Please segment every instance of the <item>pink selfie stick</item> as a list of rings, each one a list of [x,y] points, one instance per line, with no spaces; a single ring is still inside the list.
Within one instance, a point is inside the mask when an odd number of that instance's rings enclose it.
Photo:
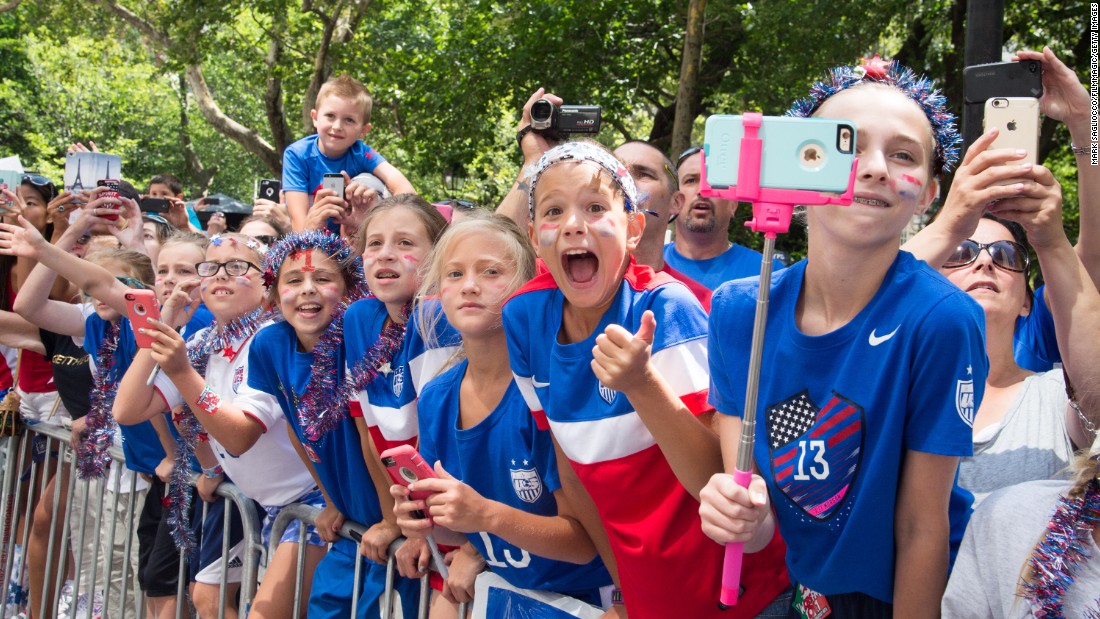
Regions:
[[[840,195],[804,190],[760,188],[763,141],[758,135],[764,116],[759,113],[747,113],[742,116],[744,131],[740,144],[737,186],[717,190],[709,185],[706,175],[706,148],[702,154],[702,170],[699,195],[752,203],[753,219],[745,224],[754,231],[763,233],[765,238],[753,330],[742,427],[733,477],[736,483],[747,488],[752,478],[757,399],[770,288],[776,234],[788,232],[795,205],[851,204],[853,197],[858,161],[853,161],[847,191]],[[733,606],[738,602],[743,554],[743,542],[726,544],[719,604],[723,610]]]

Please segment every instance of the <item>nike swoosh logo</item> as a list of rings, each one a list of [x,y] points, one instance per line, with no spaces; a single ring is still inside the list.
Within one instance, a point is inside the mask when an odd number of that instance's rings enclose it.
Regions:
[[[532,378],[532,383],[535,388],[546,388],[550,386],[550,383],[548,382],[543,383],[536,380]]]
[[[895,335],[900,328],[900,325],[891,332],[882,336],[876,336],[874,328],[869,336],[868,341],[872,347],[877,346],[890,339]]]

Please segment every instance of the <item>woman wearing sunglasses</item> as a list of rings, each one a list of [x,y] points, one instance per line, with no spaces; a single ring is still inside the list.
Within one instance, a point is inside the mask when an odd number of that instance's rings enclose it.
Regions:
[[[1061,191],[1050,172],[1036,165],[1036,179],[1024,196],[999,205],[998,212],[1006,219],[984,214],[972,236],[959,244],[940,271],[981,305],[986,316],[986,341],[990,367],[984,395],[973,419],[974,456],[961,459],[958,483],[975,494],[975,505],[995,490],[1026,481],[1064,477],[1077,449],[1089,447],[1095,438],[1095,420],[1087,417],[1077,402],[1069,401],[1062,368],[1038,374],[1019,367],[1013,355],[1013,335],[1017,320],[1030,312],[1033,300],[1029,280],[1031,274],[1027,243],[1030,237],[1047,280],[1046,292],[1068,378],[1083,391],[1092,390],[1100,366],[1097,292],[1065,234],[1061,221]]]

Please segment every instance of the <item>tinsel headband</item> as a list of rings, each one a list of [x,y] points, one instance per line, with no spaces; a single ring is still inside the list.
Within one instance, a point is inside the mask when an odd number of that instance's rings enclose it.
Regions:
[[[265,244],[253,238],[246,235],[240,235],[245,246],[262,256],[266,254],[268,248]],[[220,234],[212,236],[209,243],[218,248],[226,239],[235,245],[238,239],[233,236],[224,236]],[[235,235],[240,233],[231,233]]]
[[[609,174],[614,182],[619,186],[625,196],[625,208],[627,212],[634,212],[639,202],[639,193],[634,181],[624,165],[611,154],[593,143],[576,141],[561,144],[547,151],[527,173],[528,197],[529,212],[533,220],[534,210],[534,197],[535,187],[544,172],[553,165],[565,161],[588,161],[596,164]]]
[[[912,69],[902,66],[896,61],[887,62],[875,55],[871,60],[865,59],[862,65],[856,67],[842,66],[831,69],[823,80],[811,86],[809,96],[794,103],[785,115],[796,117],[810,117],[824,101],[839,92],[862,83],[879,83],[895,87],[920,106],[932,125],[935,156],[933,171],[938,175],[943,175],[950,171],[958,161],[962,140],[956,128],[955,117],[947,108],[947,100],[931,79],[916,74]]]
[[[263,263],[264,271],[263,279],[265,287],[269,288],[275,285],[280,270],[285,260],[290,256],[302,251],[318,250],[327,255],[343,269],[351,274],[352,284],[348,288],[347,294],[349,298],[356,299],[367,295],[367,289],[362,259],[343,238],[324,230],[308,230],[288,234],[272,245],[265,254]]]

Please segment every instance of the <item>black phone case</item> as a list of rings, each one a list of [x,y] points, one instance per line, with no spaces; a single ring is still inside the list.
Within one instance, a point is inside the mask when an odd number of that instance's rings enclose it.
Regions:
[[[984,64],[964,68],[964,102],[983,104],[986,100],[996,97],[1041,97],[1043,93],[1041,62],[1033,60]]]
[[[281,182],[269,179],[264,179],[259,182],[258,197],[260,198],[269,200],[275,202],[279,202],[279,194],[281,187]]]

